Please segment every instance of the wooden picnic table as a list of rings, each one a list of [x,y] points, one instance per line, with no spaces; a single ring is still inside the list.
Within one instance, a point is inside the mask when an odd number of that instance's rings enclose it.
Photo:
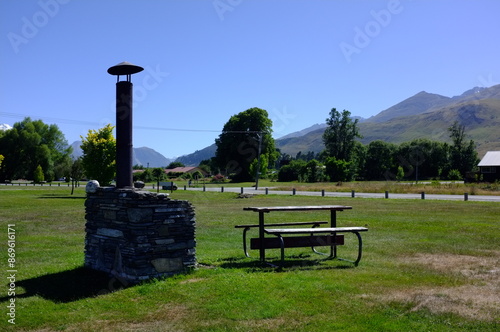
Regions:
[[[236,228],[244,228],[243,241],[245,253],[248,257],[246,246],[246,231],[253,227],[258,227],[259,233],[259,237],[253,240],[254,247],[259,249],[260,260],[265,262],[265,250],[270,249],[277,248],[276,243],[272,241],[273,239],[266,238],[265,234],[275,235],[278,238],[279,248],[281,248],[281,258],[283,264],[284,258],[284,247],[312,247],[315,252],[314,246],[324,245],[328,245],[331,249],[329,257],[336,258],[337,254],[336,245],[343,244],[343,236],[336,234],[349,232],[355,234],[358,239],[358,258],[353,262],[356,266],[361,259],[362,247],[362,240],[359,232],[367,231],[368,229],[364,227],[337,227],[337,211],[342,211],[352,209],[352,206],[334,205],[321,205],[319,206],[283,206],[261,207],[247,207],[242,210],[249,211],[258,212],[259,216],[259,223],[250,225],[237,225]],[[294,222],[265,224],[265,214],[278,211],[285,212],[308,211],[330,211],[330,227],[326,228],[318,227],[319,225],[328,223],[326,221]],[[307,228],[283,228],[282,226],[304,226],[307,225],[313,225],[313,227]],[[309,234],[308,236],[296,237],[283,237],[283,235],[296,235],[299,234]],[[328,234],[326,238],[314,234]],[[279,228],[266,228],[266,226],[280,226]]]

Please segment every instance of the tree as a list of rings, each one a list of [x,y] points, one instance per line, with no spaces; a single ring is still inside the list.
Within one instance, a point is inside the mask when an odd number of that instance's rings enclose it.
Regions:
[[[305,182],[312,182],[310,183],[324,181],[326,176],[323,169],[323,165],[318,161],[315,159],[313,159],[308,161],[304,167],[302,168],[300,176],[301,180]]]
[[[352,161],[356,138],[362,138],[359,132],[358,123],[358,119],[352,119],[349,111],[345,110],[341,113],[334,108],[330,112],[330,117],[326,119],[327,127],[323,135],[323,140],[328,156],[333,157],[338,160],[343,160],[347,162]]]
[[[35,183],[40,183],[44,182],[44,175],[42,167],[39,165],[38,165],[34,172],[33,176],[34,182]]]
[[[55,175],[55,168],[62,163],[67,163],[70,157],[71,149],[68,145],[62,132],[58,129],[57,125],[48,125],[39,120],[32,121],[28,116],[22,121],[14,124],[13,128],[6,131],[0,136],[0,153],[5,157],[2,168],[0,172],[0,180],[20,178],[32,178],[36,168],[40,165],[44,173],[44,177],[46,181],[51,181]]]
[[[256,174],[257,170],[260,174],[260,178],[266,178],[267,176],[268,164],[267,155],[263,154],[261,156],[260,165],[260,169],[258,170],[257,169],[259,163],[258,158],[254,159],[249,166],[249,170],[250,174]]]
[[[352,168],[352,162],[348,162],[344,160],[340,159],[336,159],[335,157],[329,157],[325,162],[325,172],[329,177],[331,181],[336,182],[340,182],[351,181],[353,177]]]
[[[86,138],[81,136],[82,140],[81,148],[83,152],[82,161],[82,166],[85,171],[86,176],[90,179],[97,180],[101,186],[109,185],[115,176],[116,170],[116,140],[112,133],[114,127],[109,124],[98,130],[89,130]]]
[[[448,128],[452,142],[450,150],[450,160],[451,162],[450,169],[457,169],[464,179],[466,176],[467,172],[473,171],[477,165],[479,161],[475,148],[475,144],[473,140],[466,142],[465,133],[465,126],[460,125],[456,120],[453,125]]]
[[[255,174],[251,174],[250,169],[250,165],[254,159],[258,158],[259,152],[267,156],[269,166],[273,165],[278,156],[275,146],[274,140],[271,135],[272,131],[272,121],[269,119],[267,111],[257,108],[252,108],[235,115],[234,114],[224,126],[222,132],[216,140],[216,144],[217,148],[215,156],[215,163],[218,168],[235,182],[250,181],[254,178]]]
[[[78,158],[73,161],[73,162],[71,166],[70,177],[72,186],[71,195],[73,195],[74,191],[75,184],[81,179],[83,175],[82,158]]]
[[[213,166],[213,158],[209,159],[203,160],[199,163],[198,168],[202,169],[207,174],[211,174],[212,172],[212,168],[216,169]]]
[[[165,168],[168,169],[173,169],[177,167],[185,167],[185,165],[181,162],[172,162]]]
[[[191,177],[196,181],[200,181],[199,180],[204,178],[204,176],[201,172],[197,170],[197,171],[194,172]]]
[[[275,163],[275,167],[279,170],[282,166],[287,165],[293,160],[292,156],[291,156],[288,154],[279,152],[278,158]]]
[[[295,181],[299,179],[299,175],[301,174],[303,169],[306,165],[308,163],[304,160],[300,159],[296,160],[294,160],[290,161],[290,163],[281,167],[278,173],[278,181],[280,182],[284,182]]]
[[[395,167],[393,158],[397,149],[396,145],[379,140],[369,142],[367,149],[366,156],[366,163],[365,176],[367,180],[380,180],[384,179],[388,180],[392,178],[390,174],[394,171]]]
[[[412,177],[417,181],[421,179],[439,178],[446,171],[448,163],[448,151],[447,146],[445,143],[434,141],[427,139],[416,139],[409,142],[402,143],[398,148],[395,158],[395,162],[407,170],[405,176],[408,177]]]
[[[161,168],[154,168],[152,171],[153,179],[156,180],[157,184],[157,193],[159,193],[159,186],[160,181],[164,179],[166,176],[165,171]]]
[[[66,178],[67,183],[68,182],[70,181],[71,173],[71,169],[74,162],[71,158],[67,158],[67,159],[59,161],[54,167],[54,179],[59,180],[57,179]]]

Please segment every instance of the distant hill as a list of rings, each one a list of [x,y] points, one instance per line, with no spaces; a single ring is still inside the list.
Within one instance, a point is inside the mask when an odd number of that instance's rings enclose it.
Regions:
[[[326,127],[325,123],[324,127],[313,131],[305,135],[297,137],[292,137],[283,139],[279,139],[275,140],[276,149],[277,147],[282,152],[290,155],[294,158],[299,151],[305,153],[311,151],[315,153],[321,152],[324,148],[322,137],[324,131]]]
[[[390,120],[394,118],[421,114],[427,112],[437,110],[444,107],[463,102],[469,101],[489,99],[500,99],[500,84],[489,88],[477,87],[466,91],[462,94],[460,96],[448,97],[430,93],[423,91],[373,116],[366,120],[368,122],[382,122]]]
[[[500,85],[496,85],[489,88],[473,88],[458,96],[448,97],[423,91],[391,107],[368,119],[360,119],[359,124],[360,131],[363,136],[361,142],[365,144],[378,139],[388,142],[399,143],[419,138],[426,138],[442,141],[449,141],[449,133],[447,129],[456,121],[465,126],[466,135],[476,143],[479,157],[483,156],[487,150],[500,150]],[[275,140],[277,147],[284,153],[294,156],[300,151],[304,153],[311,151],[316,153],[321,152],[324,148],[322,137],[326,124],[317,124],[303,130],[287,135]],[[197,165],[202,160],[212,158],[215,154],[215,144],[204,149],[177,159],[188,165]]]
[[[142,147],[138,148],[133,148],[133,165],[140,165],[152,167],[165,167],[170,164],[173,160],[165,157],[161,154],[153,149],[146,147]]]
[[[172,159],[168,159],[158,152],[150,148],[146,147],[142,147],[138,148],[133,148],[133,165],[142,165],[145,167],[149,165],[149,167],[165,167],[173,161]],[[80,147],[82,141],[76,141],[71,144],[73,150],[72,157],[75,159],[83,155],[83,153]]]
[[[445,106],[452,103],[451,98],[442,96],[437,94],[433,94],[423,91],[389,108],[366,120],[366,122],[375,122],[380,123],[399,117],[411,116],[413,115],[420,114],[433,108]]]
[[[179,157],[174,161],[178,162],[182,162],[184,165],[189,166],[198,166],[201,161],[204,160],[210,159],[215,156],[216,148],[216,147],[215,143],[201,150],[198,150],[193,153]]]
[[[441,108],[437,110],[416,115],[396,118],[382,123],[370,123],[366,122],[360,124],[360,131],[364,137],[361,141],[365,144],[378,139],[394,143],[400,143],[419,138],[427,138],[433,140],[450,142],[448,129],[456,120],[461,125],[465,126],[465,131],[468,138],[474,140],[477,146],[476,148],[480,156],[484,155],[487,150],[500,150],[500,99],[487,99],[480,100],[462,102]]]
[[[326,128],[326,124],[316,124],[314,125],[309,127],[305,129],[295,132],[289,134],[281,137],[278,139],[282,140],[290,138],[298,137],[303,136],[309,133],[317,130],[322,129],[324,130]]]
[[[181,162],[187,166],[198,166],[201,161],[209,159],[215,156],[216,151],[216,147],[215,143],[201,150],[198,150],[193,153],[179,157],[174,161]],[[292,139],[297,137],[303,137],[313,131],[319,130],[324,131],[324,128],[326,128],[326,124],[316,124],[312,126],[297,132],[291,133],[280,138],[276,142],[280,141],[287,142]],[[297,139],[300,141],[301,139]]]
[[[360,140],[364,145],[375,140],[381,140],[397,144],[415,139],[422,138],[450,142],[448,128],[456,121],[465,126],[467,138],[475,140],[477,152],[481,158],[488,150],[500,150],[500,99],[486,99],[462,102],[441,108],[437,110],[411,116],[399,117],[383,122],[371,122],[367,121],[359,124],[360,132],[364,137]],[[322,138],[324,128],[299,137],[276,141],[276,146],[284,152],[293,156],[300,151],[305,152],[309,151],[320,152],[324,149]]]
[[[74,159],[76,159],[82,156],[83,154],[83,152],[81,148],[80,147],[82,143],[82,141],[74,141],[71,145],[72,149],[73,153],[72,151],[71,157]]]
[[[489,88],[473,88],[460,95],[451,98],[425,92],[421,92],[364,121],[359,123],[360,131],[363,136],[361,142],[365,144],[378,139],[388,142],[399,143],[419,138],[426,138],[442,141],[449,141],[449,133],[447,129],[456,121],[465,126],[466,134],[475,141],[480,158],[487,150],[500,150],[500,84]],[[305,152],[309,151],[320,152],[324,149],[322,138],[324,128],[307,133],[303,136],[276,140],[276,145],[283,152],[294,156],[300,151]]]

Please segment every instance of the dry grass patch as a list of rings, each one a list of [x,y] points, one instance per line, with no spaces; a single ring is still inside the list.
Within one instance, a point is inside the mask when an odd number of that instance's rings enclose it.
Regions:
[[[491,252],[489,256],[478,256],[443,254],[419,254],[405,259],[405,263],[421,264],[430,269],[443,273],[455,275],[460,279],[464,278],[466,284],[454,287],[421,287],[403,290],[396,290],[384,296],[385,300],[412,303],[413,307],[409,311],[416,311],[424,308],[434,313],[442,313],[451,312],[467,318],[489,321],[499,320],[500,314],[500,252]]]
[[[133,322],[126,322],[113,319],[88,321],[81,324],[77,324],[67,328],[66,331],[97,331],[110,332],[114,331],[155,332],[162,332],[166,331],[171,332],[182,332],[186,330],[183,327],[189,319],[191,314],[189,309],[185,306],[181,304],[168,303],[160,307],[159,309],[144,317],[144,320]],[[41,332],[51,332],[56,330],[49,329],[47,330],[37,330]]]
[[[295,320],[283,317],[267,319],[252,320],[248,320],[240,322],[240,326],[242,331],[252,331],[256,330],[275,331],[283,330],[284,329],[289,330],[293,328],[300,329],[303,323]]]

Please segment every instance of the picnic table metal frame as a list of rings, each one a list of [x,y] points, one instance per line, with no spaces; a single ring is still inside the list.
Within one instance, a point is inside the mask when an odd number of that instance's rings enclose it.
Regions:
[[[337,232],[350,232],[355,234],[358,239],[358,256],[356,261],[352,261],[356,266],[359,262],[362,254],[362,240],[359,231],[367,231],[367,228],[361,227],[345,227],[337,228],[337,211],[342,211],[352,209],[352,206],[334,205],[322,205],[320,206],[284,206],[262,207],[247,207],[242,210],[249,211],[258,212],[259,216],[259,222],[258,226],[260,243],[259,254],[261,262],[265,262],[265,251],[266,249],[262,243],[266,233],[278,236],[281,243],[281,258],[283,263],[284,257],[284,244],[282,234],[289,234],[310,233],[311,235],[315,233],[330,233],[335,237]],[[324,228],[317,227],[305,229],[265,229],[265,214],[270,212],[307,211],[324,211],[330,211],[330,228]],[[330,248],[329,258],[337,258],[337,249],[334,243]],[[246,231],[251,227],[256,227],[253,225],[241,225],[240,227],[247,227],[244,231],[244,248],[246,255]],[[275,224],[269,224],[267,226],[277,225]],[[312,248],[317,253],[321,253]],[[315,222],[308,222],[310,224]]]
[[[267,226],[299,226],[312,225],[312,229],[313,228],[317,227],[323,224],[327,224],[329,222],[323,221],[319,221],[313,222],[315,221],[311,222],[303,222],[281,223],[275,223],[265,225]],[[243,231],[243,249],[246,257],[251,257],[248,251],[247,240],[247,232],[252,228],[256,228],[260,226],[258,225],[253,224],[249,225],[238,225],[234,227],[237,228],[244,228]],[[312,249],[313,251],[319,254],[323,254],[324,253],[317,252],[313,246]]]

